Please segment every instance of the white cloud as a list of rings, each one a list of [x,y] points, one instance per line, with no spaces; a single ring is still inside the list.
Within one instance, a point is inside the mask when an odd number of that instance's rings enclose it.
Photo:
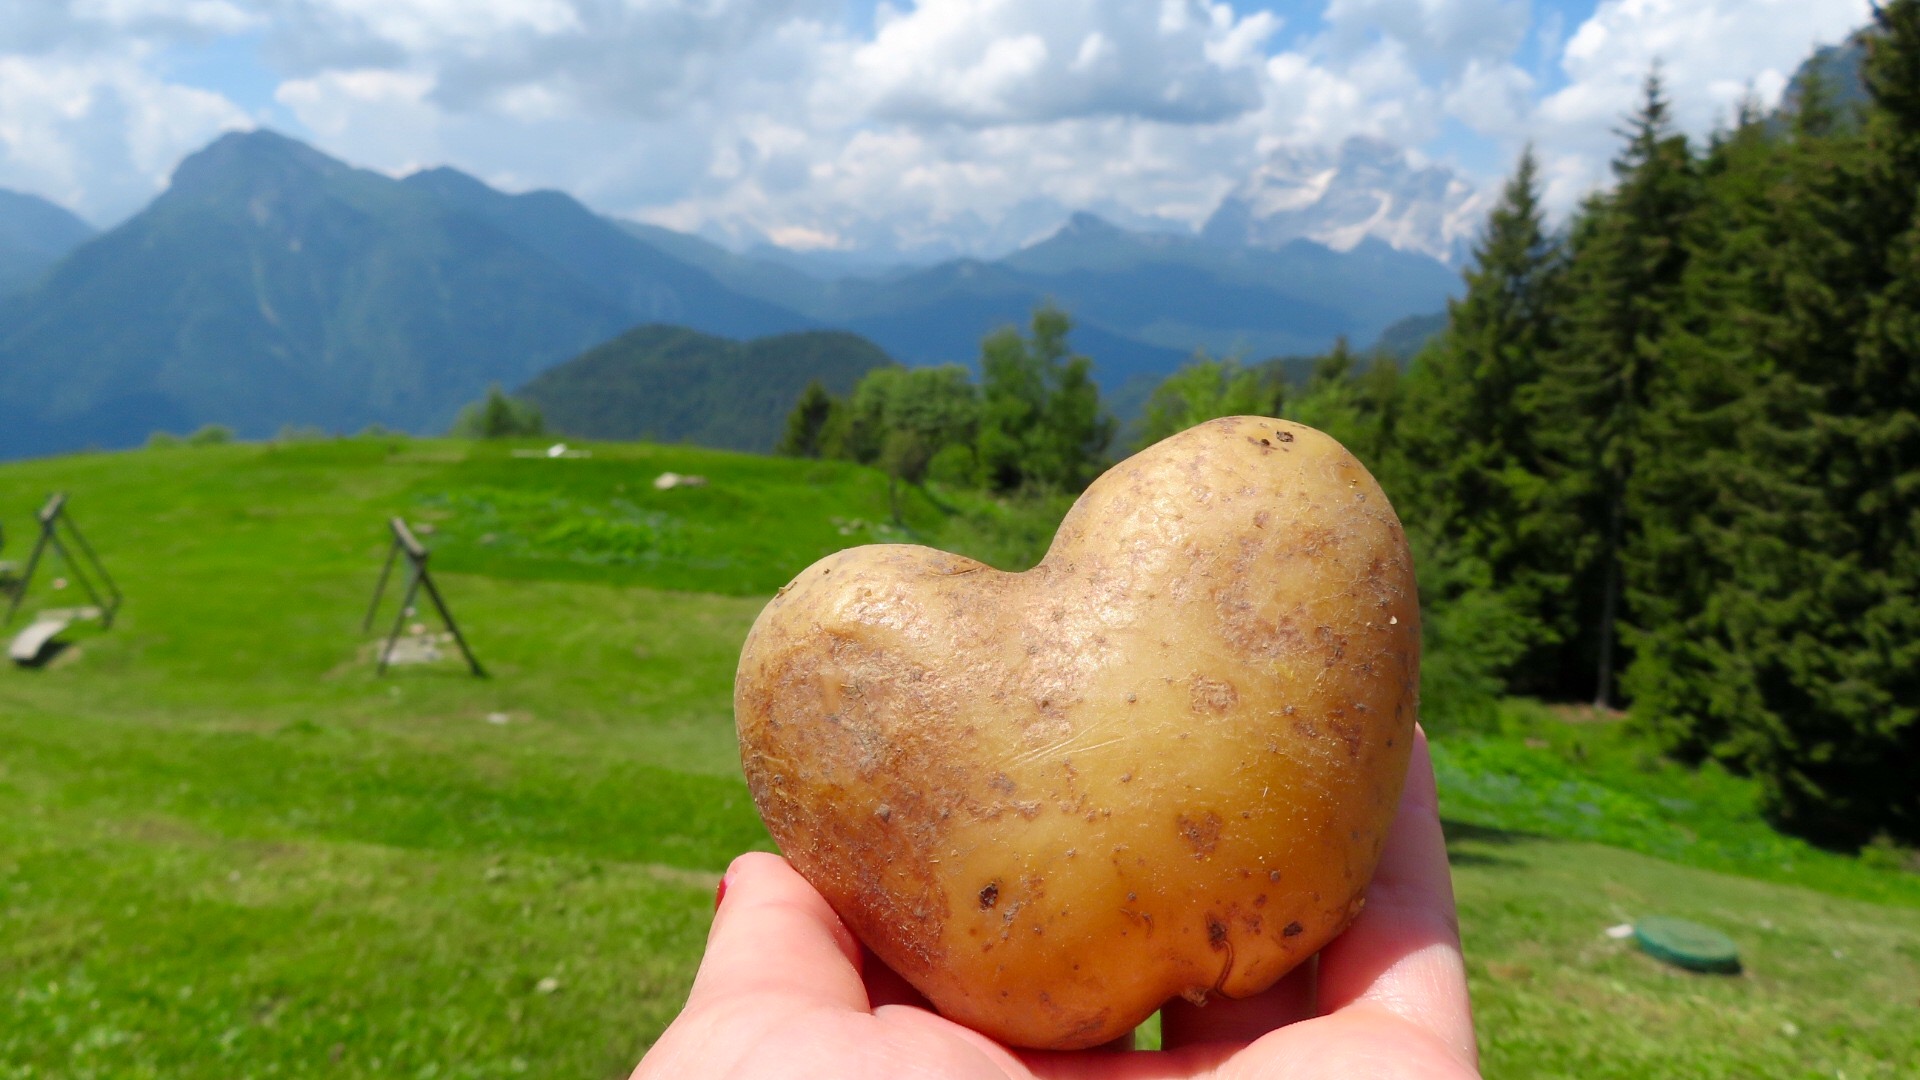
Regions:
[[[1563,34],[1555,8],[1535,19],[1531,0],[1326,0],[1322,28],[1283,42],[1278,18],[1233,0],[911,0],[878,8],[871,31],[853,29],[845,0],[72,0],[15,5],[0,22],[0,185],[46,193],[101,220],[126,214],[156,190],[175,161],[222,130],[257,121],[220,94],[172,81],[176,55],[239,33],[279,80],[275,113],[329,154],[394,173],[446,162],[506,188],[561,187],[608,211],[749,239],[774,236],[800,247],[998,251],[1051,229],[1068,210],[1092,209],[1124,221],[1195,225],[1277,150],[1336,147],[1358,135],[1446,154],[1476,137],[1480,159],[1508,163],[1524,138],[1539,141],[1553,204],[1564,209],[1604,176],[1619,118],[1632,108],[1648,64],[1661,56],[1682,125],[1699,134],[1748,86],[1771,98],[1816,40],[1833,41],[1869,17],[1865,0],[1602,0],[1590,19]],[[1557,62],[1566,84],[1542,100],[1540,88]],[[1544,69],[1530,60],[1536,42],[1552,57]]]
[[[1444,104],[1447,113],[1478,133],[1510,139],[1525,135],[1528,116],[1532,110],[1533,79],[1514,64],[1476,60],[1471,60],[1446,92]]]
[[[320,15],[339,20],[337,24],[412,53],[452,51],[490,51],[505,38],[522,35],[547,37],[578,32],[584,28],[576,9],[564,0],[496,0],[490,3],[476,3],[471,0],[319,0],[305,5]]]
[[[1506,60],[1523,42],[1530,22],[1530,0],[1330,0],[1323,16],[1329,27],[1329,42],[1339,51],[1354,51],[1381,39],[1398,42],[1449,73],[1464,69],[1471,61]]]
[[[1560,61],[1569,84],[1539,102],[1531,126],[1549,163],[1550,203],[1561,212],[1606,179],[1606,164],[1619,144],[1613,130],[1639,103],[1645,78],[1657,60],[1679,128],[1697,139],[1731,118],[1741,98],[1751,90],[1766,108],[1775,105],[1791,74],[1818,43],[1833,43],[1870,20],[1869,0],[1605,0],[1567,41]]]
[[[428,98],[435,80],[425,73],[375,69],[329,71],[311,78],[285,81],[276,91],[276,100],[291,111],[325,146],[353,145],[352,161],[385,167],[397,173],[439,163],[444,157],[439,137],[445,119]]]
[[[71,6],[77,20],[94,23],[118,30],[147,33],[224,34],[240,32],[256,28],[264,22],[261,15],[229,0],[77,0]]]
[[[1421,145],[1436,135],[1443,119],[1437,89],[1422,79],[1405,44],[1389,39],[1339,63],[1319,62],[1311,65],[1320,83],[1339,87],[1336,97],[1345,107],[1336,109],[1320,103],[1314,114],[1296,117],[1303,133],[1312,132],[1312,141],[1331,145],[1356,135],[1378,137],[1403,145]]]
[[[277,15],[267,36],[267,52],[294,77],[306,77],[332,70],[382,68],[424,70],[436,75],[436,99],[451,112],[484,111],[498,101],[524,101],[523,87],[541,86],[567,107],[610,116],[661,118],[731,92],[733,81],[783,81],[789,93],[805,87],[815,53],[811,47],[783,57],[758,51],[765,41],[791,37],[797,24],[826,25],[844,9],[835,0],[702,0],[696,3],[635,0],[263,0],[274,4]],[[743,67],[736,62],[749,53],[765,63],[763,69]]]
[[[159,192],[179,159],[223,131],[252,126],[249,116],[216,93],[163,83],[146,69],[137,50],[114,55],[75,57],[60,55],[0,55],[0,186],[42,194],[93,220],[108,223]]]
[[[874,117],[913,124],[949,123],[981,127],[1113,114],[1184,123],[1224,120],[1259,104],[1257,70],[1261,43],[1278,28],[1278,21],[1266,12],[1237,17],[1228,5],[1180,0],[921,0],[909,14],[885,9],[874,40],[852,53],[853,72],[868,96]]]

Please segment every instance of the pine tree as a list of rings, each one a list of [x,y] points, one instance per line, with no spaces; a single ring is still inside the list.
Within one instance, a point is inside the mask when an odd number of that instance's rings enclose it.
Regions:
[[[1555,347],[1562,268],[1558,246],[1545,227],[1536,160],[1530,147],[1524,151],[1474,251],[1463,298],[1450,305],[1447,332],[1416,357],[1405,381],[1403,419],[1397,426],[1387,479],[1411,531],[1422,540],[1430,563],[1442,559],[1476,564],[1440,574],[1438,566],[1423,591],[1431,608],[1459,602],[1464,588],[1488,589],[1491,595],[1474,600],[1477,609],[1506,611],[1506,618],[1477,620],[1503,641],[1498,649],[1480,650],[1523,690],[1542,689],[1528,674],[1542,666],[1520,658],[1561,637],[1550,598],[1565,590],[1564,558],[1545,543],[1556,531],[1540,528],[1543,465],[1526,396],[1541,378],[1542,358]]]
[[[507,396],[498,384],[490,385],[486,398],[463,406],[449,433],[458,438],[489,439],[544,435],[545,431],[543,415],[536,405]]]
[[[823,438],[836,404],[819,379],[809,381],[789,415],[782,438],[775,451],[778,455],[795,457],[818,458],[822,456]]]
[[[1730,752],[1729,739],[1755,701],[1742,656],[1727,632],[1726,619],[1741,601],[1728,587],[1747,552],[1745,501],[1762,492],[1773,498],[1783,444],[1769,418],[1769,402],[1779,402],[1783,323],[1791,235],[1780,201],[1790,182],[1790,153],[1772,137],[1758,108],[1747,102],[1733,131],[1715,136],[1701,164],[1700,205],[1676,302],[1658,347],[1663,364],[1640,427],[1645,451],[1628,486],[1627,512],[1637,526],[1621,552],[1626,603],[1633,617],[1622,633],[1634,656],[1622,679],[1637,723],[1654,734],[1668,751],[1690,759]]]
[[[1646,79],[1642,103],[1625,132],[1626,147],[1612,165],[1618,182],[1613,192],[1589,202],[1569,241],[1567,329],[1530,396],[1551,464],[1543,518],[1580,523],[1567,537],[1590,537],[1573,548],[1569,620],[1574,630],[1555,673],[1565,691],[1578,687],[1583,665],[1596,706],[1613,703],[1618,668],[1617,627],[1622,618],[1623,554],[1633,541],[1628,502],[1636,467],[1648,448],[1644,424],[1649,402],[1659,394],[1664,365],[1659,346],[1677,302],[1688,251],[1687,237],[1698,201],[1695,165],[1687,140],[1673,131],[1669,106],[1656,68]]]
[[[1766,785],[1771,811],[1794,828],[1835,841],[1861,842],[1877,828],[1920,839],[1920,787],[1912,783],[1912,762],[1920,758],[1920,441],[1920,161],[1920,0],[1896,0],[1878,11],[1866,64],[1871,103],[1858,153],[1834,152],[1824,166],[1809,163],[1810,274],[1794,304],[1794,381],[1812,404],[1798,431],[1805,449],[1795,469],[1799,499],[1782,515],[1793,544],[1743,574],[1762,594],[1752,620],[1761,710],[1744,746]]]
[[[1641,526],[1628,561],[1638,654],[1627,681],[1638,716],[1678,750],[1719,755],[1761,779],[1769,814],[1792,829],[1830,842],[1860,843],[1879,831],[1920,840],[1920,791],[1910,772],[1920,753],[1920,402],[1920,107],[1920,0],[1897,0],[1879,12],[1867,68],[1873,99],[1863,128],[1836,123],[1815,92],[1803,97],[1787,139],[1772,146],[1737,131],[1706,163],[1708,200],[1685,280],[1686,305],[1662,345],[1669,363],[1644,430],[1664,454],[1644,459],[1635,476],[1632,509]]]

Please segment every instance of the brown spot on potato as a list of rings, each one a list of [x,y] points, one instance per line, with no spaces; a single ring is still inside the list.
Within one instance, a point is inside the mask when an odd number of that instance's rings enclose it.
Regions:
[[[1207,918],[1208,940],[1209,947],[1216,951],[1224,952],[1222,968],[1211,989],[1211,993],[1222,993],[1234,967],[1235,951],[1226,924],[1210,914]]]
[[[979,891],[978,898],[980,910],[989,910],[996,906],[999,895],[999,887],[997,882],[991,882]]]
[[[1196,676],[1191,680],[1189,708],[1194,712],[1224,713],[1238,702],[1238,692],[1230,682],[1207,678],[1203,676]]]
[[[1291,938],[1297,936],[1303,932],[1303,925],[1297,921],[1290,921],[1282,930],[1283,937]]]
[[[1364,739],[1365,726],[1362,722],[1349,720],[1344,709],[1334,708],[1329,711],[1328,724],[1332,731],[1343,743],[1349,757],[1357,757]]]
[[[1177,830],[1198,860],[1211,855],[1218,846],[1222,829],[1222,820],[1216,813],[1209,811],[1203,817],[1193,818],[1183,814],[1177,818]]]

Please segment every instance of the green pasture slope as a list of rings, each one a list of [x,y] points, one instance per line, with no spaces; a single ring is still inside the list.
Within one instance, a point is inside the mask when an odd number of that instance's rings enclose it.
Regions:
[[[733,853],[768,844],[740,781],[732,741],[729,686],[740,640],[765,597],[814,557],[848,544],[893,538],[885,479],[870,470],[677,448],[594,445],[591,459],[516,459],[506,446],[367,438],[88,455],[0,466],[0,509],[13,559],[24,555],[30,513],[51,489],[71,491],[73,513],[129,595],[119,626],[83,634],[45,670],[0,669],[0,1077],[621,1077],[682,1001],[709,919],[713,884]],[[1785,842],[1751,821],[1751,792],[1734,778],[1688,774],[1641,758],[1616,727],[1577,726],[1516,706],[1503,735],[1440,740],[1440,765],[1488,1075],[1523,1077],[1901,1077],[1920,1064],[1920,879]],[[451,663],[375,676],[359,620],[395,514],[429,525],[438,578],[492,678],[473,680]],[[1601,931],[1649,910],[1692,916],[1733,933],[1750,963],[1740,978],[1687,976],[1659,967]],[[975,499],[905,500],[910,534],[1010,564],[1033,557],[1049,525]],[[664,470],[708,476],[708,487],[656,492],[650,481]],[[73,601],[40,581],[29,608]]]

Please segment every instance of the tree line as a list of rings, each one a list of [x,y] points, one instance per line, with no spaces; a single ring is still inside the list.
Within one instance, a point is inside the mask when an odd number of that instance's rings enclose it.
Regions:
[[[828,394],[818,380],[808,385],[790,415],[777,454],[848,459],[879,466],[898,482],[919,483],[929,478],[1002,492],[1080,490],[1103,469],[1116,426],[1091,378],[1091,359],[1069,349],[1070,319],[1059,309],[1045,305],[1033,315],[1029,334],[1009,326],[987,337],[982,346],[979,381],[962,365],[920,368],[884,367],[867,373],[844,401]]]
[[[1445,329],[1406,366],[1337,347],[1291,385],[1280,362],[1250,365],[1203,357],[1166,380],[1149,399],[1137,435],[1141,444],[1221,414],[1279,414],[1328,431],[1365,460],[1394,500],[1416,549],[1428,635],[1425,713],[1469,724],[1503,692],[1622,707],[1674,757],[1717,761],[1760,778],[1768,814],[1785,828],[1835,844],[1859,844],[1878,834],[1915,841],[1920,833],[1920,387],[1920,0],[1892,0],[1867,34],[1869,103],[1842,110],[1815,77],[1774,117],[1749,104],[1700,146],[1678,133],[1656,68],[1623,132],[1611,189],[1589,196],[1560,228],[1548,228],[1534,155],[1525,153],[1486,226]],[[1046,310],[1025,336],[1009,329],[986,341],[977,388],[963,368],[875,371],[843,402],[813,387],[792,416],[783,451],[872,461],[909,483],[929,477],[1007,491],[1034,484],[1074,490],[1098,474],[1113,432],[1083,358],[1066,349],[1066,316]]]
[[[1487,228],[1445,333],[1411,364],[1396,415],[1370,416],[1384,479],[1424,546],[1423,588],[1452,642],[1510,690],[1606,705],[1631,704],[1633,718],[1679,758],[1719,760],[1760,777],[1770,815],[1800,833],[1855,844],[1878,832],[1920,838],[1920,570],[1920,74],[1920,1],[1898,0],[1881,9],[1867,41],[1868,107],[1841,112],[1816,76],[1773,118],[1751,105],[1698,148],[1677,132],[1656,69],[1625,132],[1611,190],[1588,198],[1562,230],[1545,229],[1534,159],[1524,156]]]

